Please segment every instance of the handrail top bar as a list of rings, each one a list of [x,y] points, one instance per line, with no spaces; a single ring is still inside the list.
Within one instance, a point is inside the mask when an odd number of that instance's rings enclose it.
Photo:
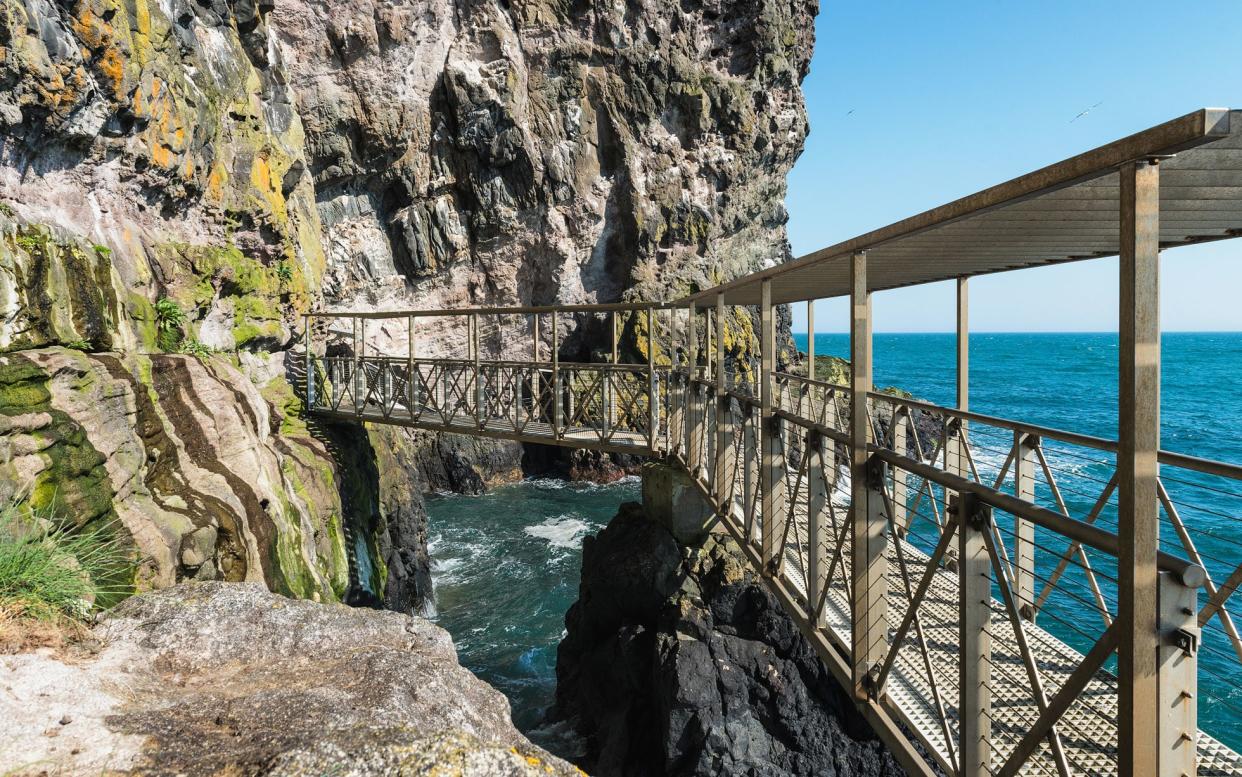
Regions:
[[[338,310],[306,312],[305,317],[318,318],[392,319],[414,317],[447,317],[473,315],[512,315],[562,313],[636,312],[652,309],[660,310],[678,307],[672,303],[596,303],[589,304],[538,306],[485,306],[464,308],[428,309],[416,310],[352,311]]]
[[[908,237],[967,218],[1106,175],[1125,163],[1137,160],[1166,157],[1230,135],[1230,108],[1203,108],[1172,120],[902,220],[798,258],[685,297],[673,304],[680,306],[708,307],[715,304],[716,297],[819,264],[846,259],[853,254],[870,250],[899,239]],[[786,303],[841,296],[845,293],[819,293],[810,283],[799,291],[778,301]],[[958,272],[949,277],[966,277],[1018,268],[1006,263],[973,271]],[[870,290],[879,290],[940,281],[945,277],[925,280],[894,281]]]
[[[941,413],[966,420],[970,420],[1064,443],[1115,453],[1119,447],[1116,440],[1078,433],[939,405],[921,400],[908,398],[879,391],[871,391],[869,397],[915,409]],[[1242,481],[1242,465],[1161,449],[1158,453],[1159,463],[1211,475]],[[788,373],[776,373],[777,378],[786,378],[827,389],[848,392],[848,385],[826,382]]]
[[[1064,537],[1116,557],[1120,548],[1120,536],[1093,524],[1089,524],[989,487],[985,485],[941,470],[888,449],[871,444],[868,449],[871,455],[891,465],[910,472],[953,491],[972,493],[990,506],[1023,518]],[[1206,580],[1206,571],[1199,565],[1164,551],[1157,551],[1157,568],[1176,574],[1184,585],[1193,588],[1202,587]]]

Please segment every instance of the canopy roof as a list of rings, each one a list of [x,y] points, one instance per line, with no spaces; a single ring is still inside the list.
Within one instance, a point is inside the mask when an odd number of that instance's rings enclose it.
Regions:
[[[1119,252],[1119,166],[1127,162],[1160,157],[1160,236],[1162,248],[1242,236],[1242,111],[1203,109],[1107,145],[781,265],[682,299],[680,304],[713,305],[721,292],[727,305],[760,305],[762,282],[770,278],[773,304],[849,295],[849,256],[858,251],[867,251],[869,288],[874,291],[982,274],[1115,255]]]

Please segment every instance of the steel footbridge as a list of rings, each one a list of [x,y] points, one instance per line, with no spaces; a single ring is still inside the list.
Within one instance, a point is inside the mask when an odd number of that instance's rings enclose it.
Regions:
[[[317,416],[648,456],[684,470],[768,586],[909,774],[990,775],[1242,775],[1242,727],[1242,641],[1230,610],[1242,573],[1242,466],[1162,450],[1160,443],[1159,259],[1164,249],[1242,235],[1242,112],[1205,109],[807,256],[672,302],[365,312],[327,311],[307,316],[307,409]],[[968,286],[975,275],[1119,255],[1118,435],[1108,439],[975,413],[969,409]],[[944,280],[957,283],[956,408],[872,390],[872,298],[879,291]],[[849,379],[816,374],[812,301],[830,296],[851,300]],[[587,363],[561,360],[565,334],[586,327],[611,333],[612,347]],[[806,302],[811,325],[805,359],[778,332],[776,306]],[[1241,442],[1236,428],[1218,432]]]

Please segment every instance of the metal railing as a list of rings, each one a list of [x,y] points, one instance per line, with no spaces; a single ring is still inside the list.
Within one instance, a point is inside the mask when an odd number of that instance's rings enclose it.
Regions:
[[[718,357],[692,369],[657,365],[651,348],[648,365],[525,360],[430,358],[371,355],[309,357],[308,407],[315,412],[382,423],[658,456],[684,467],[762,577],[899,760],[911,773],[1075,775],[1117,773],[1119,679],[1115,660],[1119,595],[1116,442],[880,393],[867,393],[865,416],[854,416],[852,388],[772,370],[767,386],[731,376]],[[1242,717],[1236,690],[1242,646],[1230,606],[1242,579],[1242,541],[1219,529],[1242,512],[1242,467],[1160,452],[1161,551],[1157,556],[1161,706],[1171,763],[1188,775],[1242,774],[1242,758],[1199,728],[1222,731]]]

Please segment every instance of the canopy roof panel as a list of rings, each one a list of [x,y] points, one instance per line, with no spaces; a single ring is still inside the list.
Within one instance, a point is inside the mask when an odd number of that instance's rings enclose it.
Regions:
[[[1160,236],[1164,248],[1242,236],[1242,111],[1206,108],[945,205],[778,266],[691,296],[679,303],[709,307],[722,292],[728,305],[758,305],[763,281],[770,278],[773,304],[849,295],[849,256],[858,251],[867,251],[869,287],[874,291],[976,275],[1116,255],[1119,251],[1119,166],[1134,160],[1160,159]]]

